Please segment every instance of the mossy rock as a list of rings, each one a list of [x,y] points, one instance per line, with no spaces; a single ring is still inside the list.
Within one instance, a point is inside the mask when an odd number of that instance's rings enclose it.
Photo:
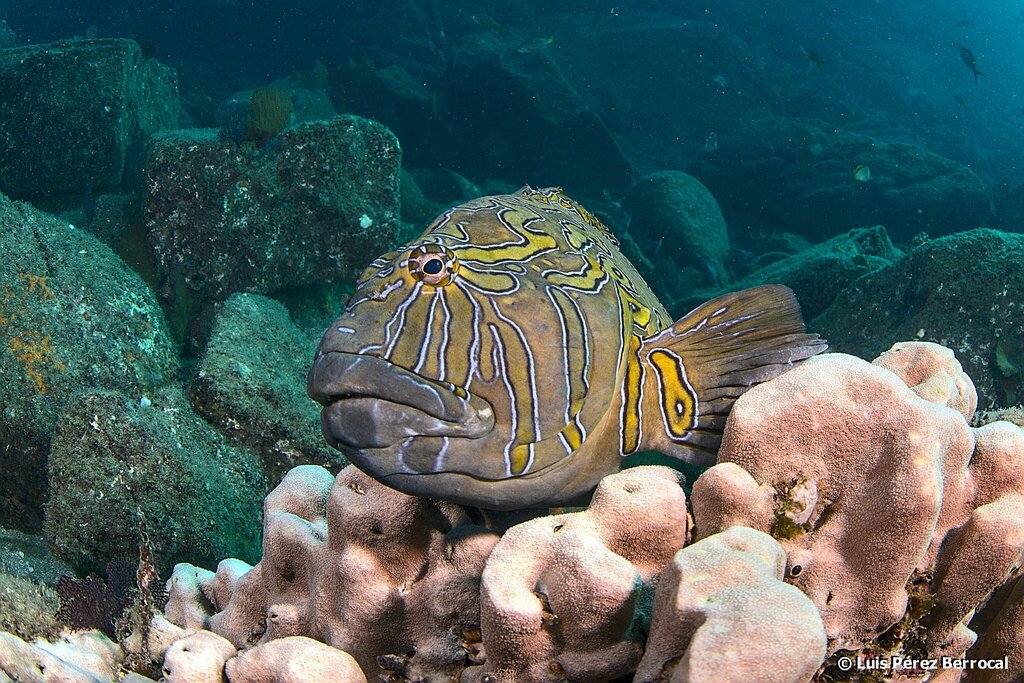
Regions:
[[[271,486],[275,486],[287,471],[299,464],[318,464],[338,471],[347,463],[339,452],[329,447],[320,432],[319,407],[305,392],[306,378],[320,336],[306,337],[292,322],[285,306],[276,300],[253,294],[236,294],[225,302],[214,319],[213,330],[190,388],[190,398],[197,411],[235,441],[249,446],[259,454]]]
[[[234,445],[194,413],[183,395],[173,390],[146,402],[115,391],[88,391],[74,395],[61,417],[48,460],[52,495],[46,509],[45,535],[60,556],[81,572],[97,572],[114,558],[135,558],[143,528],[148,536],[155,559],[165,577],[175,562],[184,561],[209,567],[224,557],[236,557],[254,563],[260,556],[261,505],[267,489],[256,454]]]
[[[105,245],[90,234],[49,215],[0,195],[0,375],[0,403],[5,407],[0,416],[0,523],[25,530],[38,529],[46,496],[46,452],[60,413],[75,390],[93,387],[119,390],[137,400],[176,378],[180,368],[177,353],[152,290]]]

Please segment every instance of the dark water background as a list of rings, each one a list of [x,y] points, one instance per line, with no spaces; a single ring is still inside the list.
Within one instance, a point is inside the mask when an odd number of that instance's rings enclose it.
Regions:
[[[495,35],[509,33],[524,41],[552,39],[543,49],[575,88],[598,113],[641,172],[686,166],[701,150],[709,130],[725,136],[733,125],[763,114],[816,117],[845,128],[923,144],[933,151],[968,165],[995,189],[1024,182],[1020,143],[1024,129],[1024,7],[1014,2],[892,2],[885,0],[852,3],[647,1],[643,2],[445,2],[437,0],[336,3],[301,0],[293,2],[80,2],[9,0],[0,4],[0,12],[25,43],[77,36],[127,36],[152,46],[158,58],[178,68],[183,98],[197,125],[212,125],[212,107],[197,106],[206,96],[215,100],[275,79],[305,73],[317,59],[333,74],[347,65],[370,60],[376,70],[396,63],[429,89],[442,89],[453,45],[465,35],[493,29]],[[439,156],[428,140],[417,139],[415,122],[397,121],[332,82],[336,109],[375,116],[398,131],[410,163],[423,167]],[[666,26],[689,27],[693,35],[713,36],[690,45],[658,39]],[[542,167],[526,178],[519,168],[506,182],[572,185],[566,178],[547,178]],[[473,101],[465,101],[461,134],[471,136],[488,122],[472,115]],[[983,76],[976,83],[954,42],[972,49]],[[464,171],[485,172],[463,159]],[[800,48],[820,56],[820,67]],[[488,175],[500,178],[502,169],[493,168]]]

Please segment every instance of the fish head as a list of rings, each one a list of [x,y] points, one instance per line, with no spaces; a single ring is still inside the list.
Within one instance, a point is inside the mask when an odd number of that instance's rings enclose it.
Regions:
[[[530,484],[530,495],[541,501],[555,496],[543,487],[558,485],[557,477],[546,476],[580,446],[587,431],[614,400],[624,327],[621,300],[605,282],[619,266],[603,261],[602,253],[616,253],[611,236],[588,224],[589,214],[571,213],[552,198],[506,195],[483,198],[446,211],[420,238],[373,261],[360,278],[343,312],[324,334],[308,377],[308,393],[323,406],[320,423],[327,441],[364,472],[405,493],[498,509],[522,507],[524,483],[508,485],[509,480],[544,479]]]
[[[455,319],[443,292],[456,278],[459,264],[452,250],[438,244],[417,242],[376,259],[360,277],[343,313],[324,334],[308,377],[308,394],[323,405],[321,428],[329,443],[346,454],[353,463],[379,480],[437,471],[453,441],[476,442],[498,429],[492,407],[486,399],[465,389],[465,381],[451,382],[445,356],[437,353],[444,340],[425,331],[462,339],[470,335],[450,328],[471,326],[472,321]]]

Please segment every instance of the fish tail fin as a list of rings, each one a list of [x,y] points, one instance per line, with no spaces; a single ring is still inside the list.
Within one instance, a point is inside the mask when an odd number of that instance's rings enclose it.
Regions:
[[[792,290],[782,285],[766,285],[720,296],[696,308],[667,329],[643,342],[638,350],[643,389],[639,406],[643,449],[655,450],[697,465],[714,465],[727,417],[736,399],[751,387],[780,375],[798,362],[824,351],[828,344],[817,335],[806,333],[799,305]]]

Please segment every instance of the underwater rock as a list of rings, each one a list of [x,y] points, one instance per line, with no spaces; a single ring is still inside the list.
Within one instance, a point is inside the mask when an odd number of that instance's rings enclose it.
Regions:
[[[427,168],[412,170],[411,174],[425,197],[443,207],[442,211],[437,212],[427,220],[427,224],[446,209],[487,194],[479,185],[459,174],[446,168]]]
[[[305,337],[291,321],[287,310],[280,302],[256,294],[235,294],[224,303],[214,318],[213,330],[199,363],[188,395],[197,412],[234,440],[251,448],[260,455],[269,485],[275,486],[289,469],[299,464],[317,464],[338,469],[346,463],[342,455],[327,445],[320,432],[319,406],[305,394],[305,376],[318,340]]]
[[[19,198],[42,198],[112,188],[121,182],[131,148],[157,130],[177,125],[179,110],[177,72],[153,59],[144,59],[137,43],[126,39],[67,40],[46,44],[35,44],[0,51],[0,138],[0,191]]]
[[[598,485],[587,511],[542,517],[511,527],[494,549],[484,569],[481,585],[481,624],[486,663],[467,670],[461,681],[525,683],[555,680],[588,681],[611,680],[634,671],[643,653],[643,635],[648,627],[656,577],[686,542],[688,531],[685,496],[677,472],[665,467],[652,466],[629,469],[607,477]]]
[[[798,683],[809,680],[825,658],[827,641],[822,621],[813,603],[798,589],[784,582],[787,555],[779,543],[765,533],[737,525],[679,550],[659,578],[647,648],[634,678],[637,683],[668,681],[675,683],[714,681],[718,683],[758,681],[762,683]]]
[[[172,300],[187,291],[205,298],[222,299],[237,291],[264,293],[285,287],[319,284],[354,278],[372,258],[393,241],[399,218],[398,177],[401,153],[396,138],[381,124],[353,116],[339,116],[327,122],[306,123],[286,130],[264,146],[219,139],[214,131],[174,131],[154,135],[148,149],[146,168],[148,189],[143,214],[157,260],[162,296]]]
[[[416,238],[430,222],[443,213],[448,207],[426,196],[419,184],[415,175],[403,168],[400,174],[400,190],[402,227],[396,239],[397,243],[404,244]]]
[[[729,250],[729,237],[725,221],[714,197],[698,180],[686,173],[668,170],[644,176],[633,185],[622,200],[622,207],[631,215],[628,231],[653,267],[641,270],[641,274],[663,302],[672,301],[674,294],[692,289],[696,286],[712,286],[725,284],[730,279],[725,260]]]
[[[1020,233],[1024,232],[1024,184],[1013,189],[999,200],[997,211],[997,226],[1003,231]]]
[[[0,475],[0,524],[29,531],[38,529],[42,521],[42,506],[46,499],[46,452],[61,411],[75,391],[92,387],[119,390],[137,402],[176,377],[179,367],[178,357],[155,297],[147,285],[106,246],[90,234],[31,207],[0,196],[0,223],[4,237],[0,241],[0,377]]]
[[[436,165],[439,154],[450,155],[445,143],[454,133],[441,104],[439,93],[446,69],[442,65],[381,52],[378,45],[375,53],[390,63],[382,64],[376,59],[349,60],[344,64],[333,67],[327,88],[333,100],[344,104],[345,110],[381,122],[394,132],[401,142],[406,163],[411,166]],[[459,128],[463,134],[469,132],[464,128]]]
[[[251,569],[235,561],[220,562],[216,575],[179,563],[171,580],[167,615],[184,627],[195,627],[201,614],[203,627],[228,639],[238,648],[248,648],[291,636],[308,636],[350,654],[368,675],[389,674],[410,678],[454,678],[464,668],[468,650],[479,649],[479,583],[483,565],[498,536],[472,524],[458,505],[407,496],[386,487],[350,466],[334,478],[324,468],[308,465],[294,468],[266,499],[264,518],[264,557]]]
[[[145,407],[136,399],[118,392],[92,391],[75,395],[60,418],[50,453],[50,499],[46,511],[45,534],[60,556],[81,571],[96,571],[111,559],[135,555],[144,529],[157,565],[165,573],[171,558],[188,558],[200,564],[228,555],[252,559],[259,553],[260,500],[266,490],[257,455],[232,444],[192,412],[186,398],[172,392],[154,398]]]
[[[813,601],[825,623],[830,655],[843,650],[923,656],[963,655],[976,637],[967,624],[975,608],[1018,571],[1024,549],[1024,534],[1019,521],[1024,513],[1024,430],[1003,421],[972,430],[964,414],[975,403],[973,387],[953,357],[937,346],[906,344],[881,362],[898,368],[914,387],[889,370],[843,354],[823,354],[745,393],[733,408],[716,465],[695,481],[691,498],[696,532],[702,539],[736,523],[773,534],[788,552],[787,579]]]
[[[466,36],[453,46],[448,77],[442,85],[442,105],[449,118],[458,120],[458,129],[446,137],[446,149],[437,149],[432,157],[455,171],[473,177],[491,177],[498,168],[505,179],[527,179],[532,186],[561,185],[571,194],[601,197],[607,191],[616,196],[628,189],[634,177],[634,170],[603,121],[567,81],[544,49],[524,49],[523,41],[511,35],[483,31]]]
[[[715,194],[734,236],[747,229],[790,230],[818,242],[857,225],[883,224],[895,242],[905,244],[922,231],[935,236],[977,227],[990,216],[989,197],[980,179],[969,168],[914,145],[885,141],[838,129],[824,122],[811,119],[772,117],[757,120],[727,135],[720,135],[718,149],[687,168]],[[863,182],[854,177],[855,168],[861,165],[870,167],[870,179]]]
[[[670,312],[679,315],[718,295],[770,283],[784,284],[795,292],[805,319],[811,319],[825,310],[842,290],[859,278],[891,264],[902,256],[902,252],[893,246],[884,227],[875,226],[870,228],[858,228],[836,236],[822,243],[810,246],[805,250],[771,263],[722,288],[699,290],[677,299],[670,308]]]
[[[0,528],[0,575],[18,577],[51,586],[55,586],[61,577],[73,573],[69,565],[55,557],[42,535],[27,534],[16,530]]]
[[[828,339],[831,349],[864,357],[873,357],[901,339],[917,339],[936,342],[953,350],[976,386],[982,408],[1013,405],[1024,399],[1024,308],[1020,304],[1024,299],[1024,235],[982,229],[965,232],[925,242],[891,265],[866,275],[843,290],[823,313],[808,325]]]
[[[56,592],[49,586],[31,579],[9,573],[6,568],[0,567],[0,632],[7,632],[27,641],[37,638],[54,637],[64,627],[56,617],[59,607],[59,601]],[[72,572],[68,567],[67,572]]]
[[[0,49],[5,49],[17,46],[21,44],[21,42],[16,33],[13,31],[5,20],[0,19]]]

